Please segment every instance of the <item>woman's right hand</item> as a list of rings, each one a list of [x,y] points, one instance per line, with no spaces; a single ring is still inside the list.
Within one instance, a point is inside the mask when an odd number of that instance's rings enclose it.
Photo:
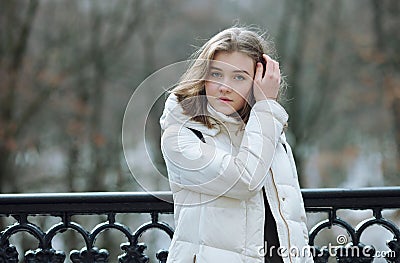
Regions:
[[[254,79],[253,91],[255,100],[257,101],[269,99],[273,99],[276,100],[279,92],[281,76],[280,73],[279,63],[271,58],[267,55],[263,53],[263,57],[266,62],[266,67],[264,77],[263,74],[263,66],[261,62],[257,62],[256,67],[256,71]]]

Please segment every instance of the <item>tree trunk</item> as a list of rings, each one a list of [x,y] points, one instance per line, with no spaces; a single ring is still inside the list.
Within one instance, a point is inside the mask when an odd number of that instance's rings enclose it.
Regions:
[[[384,61],[379,68],[381,73],[379,83],[383,88],[387,90],[385,93],[390,95],[390,110],[392,111],[394,134],[397,152],[397,170],[400,170],[400,93],[398,90],[398,85],[396,82],[396,75],[398,76],[400,69],[400,60],[399,51],[400,39],[398,33],[398,29],[400,25],[400,19],[398,15],[400,7],[397,0],[387,1],[371,0],[371,8],[373,12],[373,27],[375,35],[375,49],[376,54],[383,54],[384,58]],[[391,27],[387,25],[392,25]]]
[[[299,154],[300,149],[299,148],[303,139],[302,120],[302,104],[300,80],[304,52],[308,34],[309,24],[313,8],[309,0],[302,0],[300,4],[299,19],[296,42],[293,54],[289,63],[289,80],[288,82],[289,86],[287,96],[290,99],[294,101],[287,105],[290,113],[289,127],[295,139],[293,143],[294,149],[293,153],[295,158],[299,174],[299,180],[301,185],[303,185],[303,172],[304,170],[303,165],[304,161],[301,154]]]
[[[6,78],[2,84],[6,93],[4,100],[0,104],[0,121],[3,127],[1,132],[3,137],[0,142],[0,193],[4,192],[8,183],[13,186],[10,192],[19,192],[18,185],[15,181],[16,177],[12,175],[12,165],[10,162],[10,158],[12,158],[14,145],[16,141],[16,131],[22,129],[22,127],[16,127],[17,124],[22,126],[26,123],[17,121],[14,116],[18,76],[23,64],[23,58],[27,49],[28,41],[34,19],[38,9],[39,4],[37,0],[30,0],[25,19],[21,23],[20,29],[17,39],[7,39],[9,43],[17,43],[9,50],[5,47],[6,51],[0,55],[5,56],[2,58],[3,64],[6,68]],[[14,30],[17,28],[20,21],[16,21],[17,17],[16,12],[19,12],[19,5],[14,3],[9,4],[8,16],[16,20],[9,23],[14,25],[17,27],[10,27],[6,30]],[[6,35],[12,38],[13,33],[9,32]],[[6,56],[11,56],[9,61]],[[8,54],[9,51],[12,55]]]

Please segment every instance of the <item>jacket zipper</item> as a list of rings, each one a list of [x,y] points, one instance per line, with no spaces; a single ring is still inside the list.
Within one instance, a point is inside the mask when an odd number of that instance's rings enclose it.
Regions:
[[[282,213],[280,204],[280,200],[278,195],[278,191],[276,185],[274,177],[274,173],[273,173],[272,169],[270,169],[272,177],[273,183],[276,193],[278,201],[278,209],[282,219],[284,222],[286,226],[288,234],[288,241],[289,247],[287,248],[290,261],[291,263],[292,261],[292,259],[290,255],[290,247],[291,247],[289,227]]]
[[[267,202],[269,206],[269,203],[266,201],[268,200],[266,194],[265,187],[266,186],[262,187],[263,200],[264,208],[264,223],[263,234],[264,232],[262,243],[264,246],[264,251],[265,255],[263,256],[266,256],[268,252],[267,253],[268,248],[267,248],[265,240],[266,240],[266,235],[265,237],[266,232],[265,232],[267,220],[266,222],[266,211],[267,207],[265,205]]]

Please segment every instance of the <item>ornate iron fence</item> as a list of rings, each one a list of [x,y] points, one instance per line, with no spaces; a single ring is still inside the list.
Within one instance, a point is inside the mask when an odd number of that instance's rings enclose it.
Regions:
[[[67,230],[76,230],[82,237],[86,246],[80,250],[72,250],[67,261],[92,263],[105,262],[149,262],[149,258],[146,254],[146,245],[138,242],[140,237],[146,230],[157,228],[165,232],[171,239],[174,230],[167,224],[159,220],[160,214],[173,212],[172,196],[169,192],[143,193],[115,192],[117,193],[73,193],[51,194],[6,194],[0,195],[0,218],[15,218],[16,222],[0,230],[0,262],[19,262],[19,256],[16,246],[9,241],[14,234],[21,232],[28,233],[38,241],[38,249],[25,251],[23,258],[24,262],[65,262],[67,257],[64,251],[55,250],[52,246],[52,241],[56,235]],[[377,257],[382,258],[389,262],[400,262],[400,232],[397,224],[382,215],[382,211],[388,209],[400,209],[400,187],[387,187],[383,188],[368,188],[351,190],[345,189],[306,189],[302,191],[307,213],[325,213],[327,218],[318,222],[310,231],[310,243],[315,262],[328,262],[328,257],[336,257],[337,262],[373,262]],[[393,238],[387,244],[388,250],[378,255],[376,250],[372,245],[364,244],[360,241],[361,234],[372,225],[381,225],[393,234]],[[95,242],[100,233],[108,229],[114,229],[122,233],[129,241],[120,245],[123,254],[119,255],[117,259],[110,259],[110,253],[104,248],[96,248]],[[315,241],[320,232],[333,226],[341,227],[348,234],[334,246],[316,246]],[[128,226],[116,221],[116,215],[124,213],[146,213],[151,215],[151,221],[145,223],[132,232]],[[369,210],[373,212],[372,218],[364,220],[354,227],[336,214],[340,210]],[[88,230],[72,218],[77,215],[106,215],[107,219]],[[59,217],[61,221],[53,225],[46,231],[36,224],[31,222],[28,217],[32,215],[43,215],[47,217]],[[159,262],[165,262],[168,254],[167,250],[162,250],[157,253],[156,257]],[[289,253],[299,253],[298,250],[290,250]]]

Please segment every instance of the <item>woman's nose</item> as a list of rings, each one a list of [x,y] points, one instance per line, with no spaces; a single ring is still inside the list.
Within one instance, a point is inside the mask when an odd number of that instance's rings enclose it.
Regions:
[[[227,81],[222,81],[219,86],[219,91],[222,92],[230,92],[232,89]]]

